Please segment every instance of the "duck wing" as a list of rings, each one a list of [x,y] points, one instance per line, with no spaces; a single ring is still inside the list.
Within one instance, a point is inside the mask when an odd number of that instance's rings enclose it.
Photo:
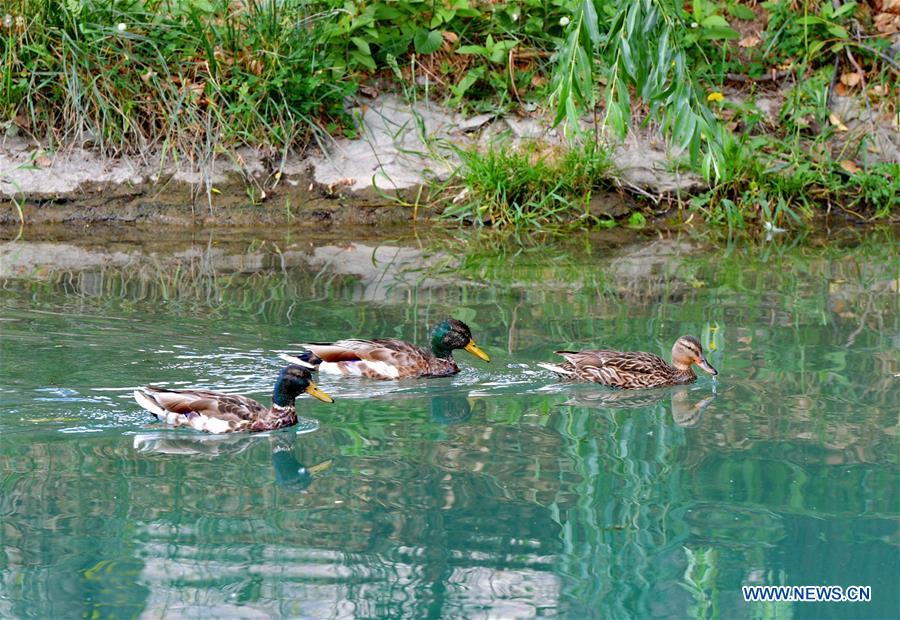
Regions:
[[[395,339],[349,339],[328,343],[314,343],[302,345],[324,360],[319,369],[323,372],[333,372],[342,374],[363,376],[380,379],[392,379],[429,374],[430,368],[429,361],[433,356],[421,348],[407,342]]]
[[[555,352],[565,358],[577,378],[584,380],[622,388],[647,387],[659,383],[656,379],[670,375],[673,369],[661,358],[651,353],[639,352],[625,352],[609,350],[586,350],[581,352],[559,351]]]
[[[251,422],[270,412],[267,407],[248,397],[204,390],[176,390],[149,386],[134,391],[135,400],[159,419],[175,426],[187,425],[197,429],[217,433],[241,430]]]

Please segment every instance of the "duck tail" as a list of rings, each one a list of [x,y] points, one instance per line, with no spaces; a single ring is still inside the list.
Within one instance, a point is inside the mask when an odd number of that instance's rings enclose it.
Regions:
[[[537,363],[536,365],[540,367],[550,371],[562,377],[571,377],[575,374],[573,371],[562,366],[552,364],[548,363]]]
[[[277,354],[279,358],[292,364],[299,365],[314,371],[317,371],[323,360],[316,354],[309,350],[304,350],[296,355],[292,355],[281,353]]]
[[[169,413],[157,400],[151,393],[142,389],[136,389],[133,393],[134,399],[140,406],[154,415],[158,420],[166,420]]]

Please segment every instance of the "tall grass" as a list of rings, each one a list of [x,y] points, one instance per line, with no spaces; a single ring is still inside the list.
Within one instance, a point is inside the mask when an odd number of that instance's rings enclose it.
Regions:
[[[344,119],[343,100],[355,87],[327,70],[320,16],[310,12],[309,0],[145,0],[8,0],[5,6],[12,20],[0,39],[0,55],[4,60],[0,75],[0,112],[37,137],[59,144],[93,143],[107,152],[149,153],[158,149],[173,156],[210,158],[222,149],[245,145],[282,149],[306,144],[317,131],[332,130]]]

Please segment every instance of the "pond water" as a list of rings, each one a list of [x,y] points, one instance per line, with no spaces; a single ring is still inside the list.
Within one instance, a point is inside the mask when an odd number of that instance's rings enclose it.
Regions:
[[[492,236],[338,240],[280,231],[213,231],[163,241],[139,231],[118,231],[116,242],[92,237],[22,240],[0,246],[0,364],[0,520],[0,617],[319,617],[886,618],[900,615],[900,488],[898,484],[898,268],[894,235],[874,232],[853,246],[768,244],[714,249],[691,237],[623,241],[581,236],[552,246],[524,248]],[[388,383],[321,376],[318,385],[337,399],[333,406],[303,398],[300,426],[279,433],[221,437],[164,429],[134,403],[130,391],[146,383],[217,388],[268,400],[280,364],[275,354],[303,341],[384,335],[425,343],[430,327],[448,314],[468,322],[491,364],[458,351],[461,373],[451,378]],[[697,335],[719,374],[680,388],[633,392],[558,383],[535,362],[554,360],[554,349],[603,346],[667,354],[679,334]],[[869,603],[744,603],[741,585],[870,585]]]

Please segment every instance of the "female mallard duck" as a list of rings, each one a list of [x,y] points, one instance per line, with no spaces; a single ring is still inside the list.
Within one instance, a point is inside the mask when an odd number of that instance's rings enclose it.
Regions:
[[[315,343],[301,345],[308,350],[297,356],[281,355],[282,359],[308,366],[317,366],[322,373],[361,376],[384,380],[418,377],[436,377],[456,374],[459,370],[451,352],[456,349],[464,349],[488,363],[491,358],[474,343],[469,326],[453,318],[442,321],[432,332],[430,352],[407,342],[394,339],[375,339],[371,340],[353,339],[342,340],[331,343]]]
[[[692,364],[696,364],[705,371],[713,375],[717,374],[716,369],[705,359],[700,342],[693,336],[682,336],[673,344],[671,365],[658,356],[650,353],[640,352],[624,352],[608,350],[587,350],[578,352],[555,351],[567,360],[560,364],[538,364],[542,367],[552,371],[562,378],[572,380],[589,381],[625,389],[647,388],[691,383],[697,379],[692,369]]]
[[[134,391],[134,397],[138,404],[155,415],[158,419],[176,427],[185,426],[212,433],[249,432],[269,431],[293,425],[298,422],[295,405],[295,400],[303,391],[324,402],[332,403],[334,399],[317,388],[308,369],[301,366],[291,365],[281,370],[275,385],[272,398],[273,406],[268,408],[248,397],[198,389],[175,390],[149,386]]]

